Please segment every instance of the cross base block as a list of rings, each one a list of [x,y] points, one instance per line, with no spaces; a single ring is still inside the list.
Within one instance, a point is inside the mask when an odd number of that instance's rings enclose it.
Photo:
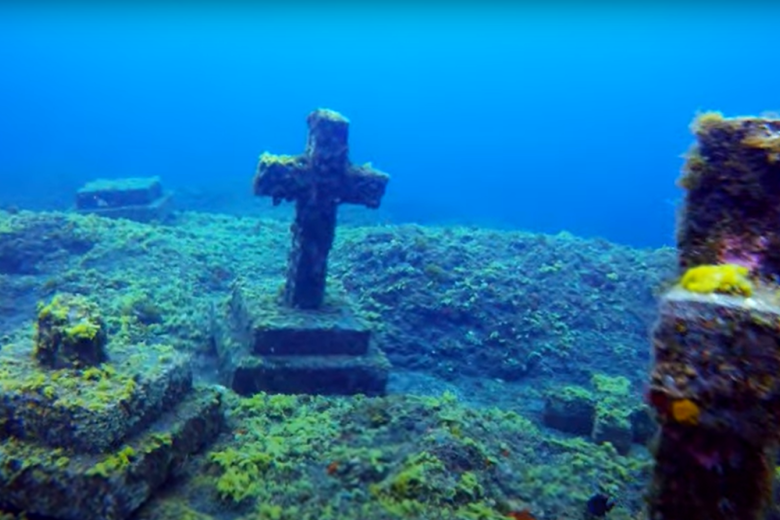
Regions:
[[[227,308],[227,331],[215,331],[216,344],[223,368],[229,379],[230,386],[238,393],[249,394],[261,391],[276,393],[302,393],[332,395],[350,395],[360,393],[368,395],[380,395],[384,393],[389,373],[389,363],[383,353],[372,344],[369,325],[357,314],[346,299],[336,296],[328,296],[322,307],[316,310],[300,310],[282,306],[267,286],[244,279],[234,285],[232,297]]]
[[[345,395],[363,394],[371,396],[384,395],[388,379],[389,364],[383,354],[377,349],[372,348],[368,354],[363,356],[257,356],[243,360],[241,364],[235,367],[232,384],[233,390],[242,395],[248,395],[259,392],[292,394]]]

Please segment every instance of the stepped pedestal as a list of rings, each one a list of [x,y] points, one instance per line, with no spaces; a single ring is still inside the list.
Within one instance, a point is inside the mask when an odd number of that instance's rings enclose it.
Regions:
[[[325,294],[328,255],[335,239],[337,208],[342,203],[359,204],[372,208],[378,207],[389,179],[387,175],[368,166],[354,166],[348,159],[348,121],[338,113],[328,110],[316,110],[308,116],[309,133],[305,152],[297,156],[280,156],[264,153],[259,160],[253,186],[256,195],[271,197],[275,205],[284,200],[295,203],[295,220],[292,226],[293,239],[288,261],[284,291],[277,297],[256,280],[242,280],[235,284],[229,307],[225,312],[228,324],[223,331],[214,332],[227,383],[237,392],[247,394],[260,391],[288,393],[357,394],[377,395],[384,393],[390,365],[384,356],[371,342],[371,333],[367,325],[345,299]]]
[[[231,388],[242,395],[261,391],[275,393],[352,394],[380,395],[384,393],[390,366],[384,355],[372,345],[371,332],[367,325],[343,299],[329,297],[319,309],[302,311],[283,306],[265,292],[263,285],[244,280],[234,284],[232,296],[227,309],[227,327],[219,331],[217,343],[223,371]]]
[[[193,388],[190,360],[169,346],[145,345],[136,347],[109,342],[105,345],[105,361],[91,366],[54,368],[41,364],[31,352],[40,350],[41,343],[51,339],[50,334],[36,334],[39,344],[36,350],[32,342],[16,342],[0,350],[0,503],[3,507],[62,520],[126,520],[167,478],[173,469],[215,437],[222,424],[219,394],[213,389]],[[38,330],[50,331],[49,310],[66,319],[74,315],[66,308],[77,299],[58,299],[39,314]],[[56,324],[64,333],[75,334],[84,330],[83,321]]]

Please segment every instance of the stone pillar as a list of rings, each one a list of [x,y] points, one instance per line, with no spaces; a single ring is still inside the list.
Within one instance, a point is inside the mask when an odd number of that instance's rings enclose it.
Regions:
[[[652,333],[654,356],[648,400],[657,413],[660,429],[654,456],[656,461],[649,497],[649,518],[656,520],[765,520],[772,501],[776,447],[780,430],[780,302],[776,281],[780,266],[777,260],[780,199],[780,121],[760,118],[724,118],[717,114],[704,114],[694,124],[697,142],[690,154],[681,183],[687,193],[677,232],[682,280],[661,298],[659,319]]]

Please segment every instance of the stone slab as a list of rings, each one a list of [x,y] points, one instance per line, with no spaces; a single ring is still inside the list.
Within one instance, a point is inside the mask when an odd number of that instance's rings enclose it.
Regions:
[[[165,221],[170,215],[173,209],[173,193],[167,192],[148,204],[143,204],[112,207],[77,208],[77,211],[82,214],[92,214],[107,218],[122,218],[144,223]]]
[[[31,357],[32,345],[18,343],[4,347],[0,354],[0,439],[10,436],[41,443],[53,447],[62,447],[88,452],[99,452],[113,447],[125,437],[141,429],[178,401],[192,388],[192,374],[189,358],[175,351],[172,347],[160,345],[122,346],[111,343],[107,346],[108,361],[100,366],[86,369],[66,369],[52,370],[43,368]]]
[[[245,280],[233,285],[229,311],[231,319],[240,335],[240,340],[250,354],[287,356],[300,355],[362,355],[368,352],[371,334],[370,326],[355,311],[353,306],[343,297],[328,295],[321,308],[314,310],[300,310],[281,305],[266,285]]]
[[[370,348],[368,354],[361,356],[248,356],[239,360],[232,368],[230,385],[233,390],[242,395],[249,395],[260,392],[292,394],[347,395],[363,394],[370,396],[384,395],[388,381],[390,365],[383,353],[377,349]]]
[[[80,210],[97,210],[103,208],[116,208],[128,206],[146,206],[161,198],[163,194],[162,186],[159,177],[137,177],[135,178],[109,179],[99,179],[88,183],[79,190],[76,195],[76,207]]]
[[[216,437],[222,425],[220,395],[215,389],[199,388],[189,394],[184,401],[164,414],[143,433],[127,440],[122,446],[107,454],[78,454],[62,449],[53,450],[46,446],[14,439],[0,441],[0,503],[22,512],[64,520],[125,520],[162,485],[177,466]]]

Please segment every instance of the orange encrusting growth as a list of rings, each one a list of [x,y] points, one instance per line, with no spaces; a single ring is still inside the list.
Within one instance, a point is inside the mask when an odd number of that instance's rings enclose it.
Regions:
[[[681,400],[674,401],[671,406],[671,414],[675,421],[682,424],[697,425],[699,422],[701,412],[699,406],[689,399],[679,399]]]
[[[528,509],[522,509],[524,510],[508,512],[506,516],[514,520],[536,520],[536,518],[532,515]]]

